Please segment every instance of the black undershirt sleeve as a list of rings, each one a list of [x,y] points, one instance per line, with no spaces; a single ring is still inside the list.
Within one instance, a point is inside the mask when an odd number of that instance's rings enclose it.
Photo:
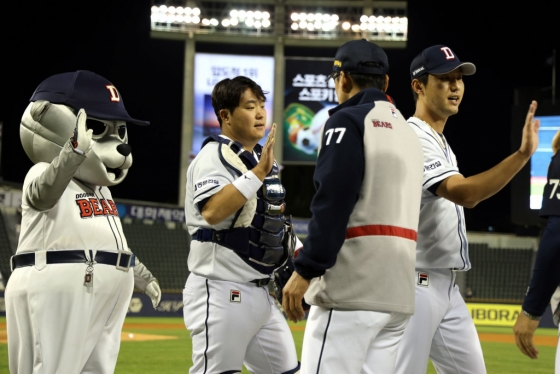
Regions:
[[[199,212],[203,212],[202,211],[205,205],[209,200],[212,196],[210,196],[198,202],[197,205]]]
[[[548,220],[542,237],[538,249],[532,276],[528,290],[523,303],[523,309],[532,315],[539,316],[543,315],[555,290],[560,284],[560,216],[550,216]]]
[[[436,192],[438,188],[443,181],[443,180],[435,183],[427,189],[435,196],[437,196],[437,194]]]

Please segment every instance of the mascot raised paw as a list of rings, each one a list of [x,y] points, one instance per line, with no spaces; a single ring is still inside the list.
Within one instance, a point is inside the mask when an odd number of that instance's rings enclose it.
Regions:
[[[110,81],[92,72],[83,70],[55,75],[44,80],[33,94],[21,120],[20,137],[24,150],[34,164],[27,174],[23,185],[21,229],[17,252],[11,259],[12,273],[5,291],[9,366],[11,373],[113,373],[119,352],[121,331],[134,287],[135,277],[154,302],[155,308],[161,294],[157,281],[142,264],[135,265],[135,258],[128,246],[109,187],[122,183],[132,164],[131,147],[128,143],[127,122],[142,125],[150,123],[131,118],[125,109],[121,94]]]

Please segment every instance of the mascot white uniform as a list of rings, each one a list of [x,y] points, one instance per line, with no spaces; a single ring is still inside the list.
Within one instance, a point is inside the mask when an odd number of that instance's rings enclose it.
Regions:
[[[132,163],[131,148],[128,144],[127,122],[145,125],[150,123],[131,118],[126,111],[120,93],[107,79],[88,71],[78,71],[51,76],[41,83],[33,95],[21,121],[20,134],[23,147],[35,165],[27,173],[23,187],[21,230],[17,252],[11,259],[12,271],[5,294],[8,342],[9,367],[12,374],[21,373],[114,373],[120,345],[120,335],[135,284],[150,296],[155,309],[162,294],[157,281],[143,264],[139,263],[128,247],[115,204],[108,187],[123,182]]]

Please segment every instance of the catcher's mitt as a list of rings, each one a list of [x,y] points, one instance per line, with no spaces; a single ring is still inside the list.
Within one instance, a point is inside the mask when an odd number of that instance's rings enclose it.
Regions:
[[[273,282],[275,298],[281,309],[282,301],[282,292],[284,287],[290,278],[294,270],[293,258],[290,256],[285,263],[274,271],[274,282]],[[310,310],[310,305],[306,303],[304,299],[302,299],[302,306],[305,311]]]

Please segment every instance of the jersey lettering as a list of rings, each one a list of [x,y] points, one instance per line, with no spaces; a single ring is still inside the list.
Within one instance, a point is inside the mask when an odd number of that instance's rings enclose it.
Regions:
[[[90,197],[95,197],[95,194],[93,193],[79,193],[78,195],[77,193],[75,198],[78,199]]]
[[[115,204],[112,200],[100,200],[96,198],[92,198],[88,199],[77,199],[76,202],[80,210],[80,218],[90,218],[93,216],[110,216],[108,215],[118,216],[118,211]]]
[[[442,47],[441,49],[445,55],[447,60],[454,59],[455,59],[455,57],[453,53],[449,47]]]
[[[200,189],[204,188],[211,185],[215,186],[219,186],[220,184],[219,180],[211,178],[212,179],[208,179],[196,182],[194,185],[194,188],[195,192]],[[248,178],[246,177],[245,177],[246,179]]]
[[[113,215],[113,212],[111,208],[107,202],[106,200],[101,200],[101,205],[103,210],[103,214],[106,215]]]
[[[326,145],[329,145],[332,137],[333,133],[339,133],[338,137],[336,141],[336,144],[339,144],[341,141],[343,137],[346,130],[346,128],[333,128],[335,129],[330,129],[325,132],[326,137],[327,135]]]
[[[393,128],[391,123],[389,122],[376,120],[372,120],[373,126],[374,127],[379,127],[391,129]]]
[[[113,102],[120,102],[120,97],[118,92],[115,86],[111,85],[106,85],[106,87],[109,91],[111,95],[110,100]]]
[[[436,162],[424,166],[424,171],[430,171],[435,169],[443,165],[441,163],[440,161],[436,161]]]
[[[80,214],[81,218],[88,218],[92,216],[93,214],[93,210],[90,201],[86,199],[79,199],[75,201],[79,207],[80,211]]]
[[[93,209],[93,213],[95,216],[102,215],[104,214],[103,210],[99,205],[99,200],[96,198],[90,198],[89,200]]]
[[[111,213],[110,214],[114,216],[119,216],[117,207],[116,206],[113,200],[106,200],[109,205],[111,209]]]

